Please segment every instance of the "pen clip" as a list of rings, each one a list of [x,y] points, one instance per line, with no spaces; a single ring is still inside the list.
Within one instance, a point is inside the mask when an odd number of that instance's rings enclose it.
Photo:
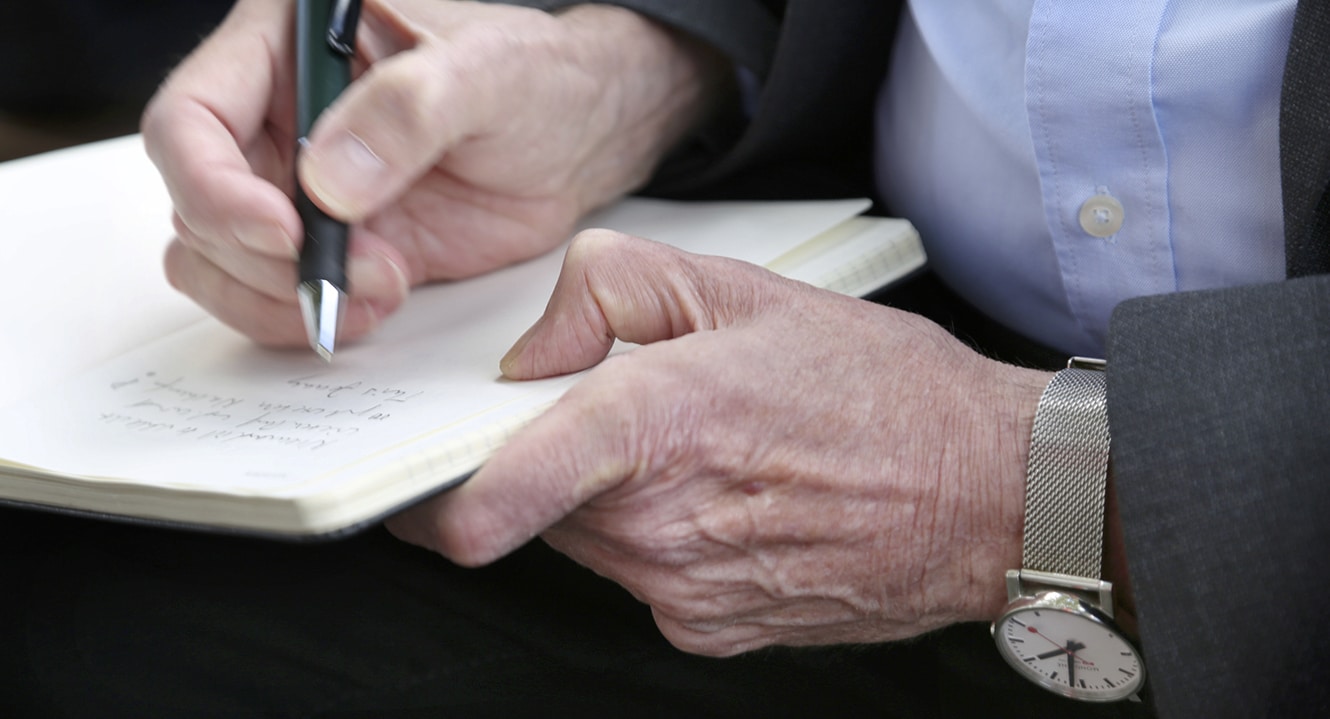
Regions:
[[[347,57],[354,56],[355,37],[361,6],[360,0],[335,0],[335,4],[332,10],[327,33],[327,40],[330,46],[337,52]]]

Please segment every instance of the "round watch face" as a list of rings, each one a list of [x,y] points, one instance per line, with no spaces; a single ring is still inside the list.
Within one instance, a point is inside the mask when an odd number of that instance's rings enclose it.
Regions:
[[[1103,614],[1074,595],[1053,591],[1044,591],[1035,596],[1017,599],[993,625],[993,636],[1003,657],[1021,673],[1034,682],[1052,691],[1074,699],[1089,701],[1113,701],[1126,698],[1137,692],[1143,684],[1145,673],[1143,661],[1133,646]]]

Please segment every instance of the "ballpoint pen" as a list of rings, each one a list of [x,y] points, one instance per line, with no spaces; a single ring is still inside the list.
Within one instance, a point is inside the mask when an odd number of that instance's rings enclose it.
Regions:
[[[296,127],[299,153],[307,146],[307,135],[317,116],[330,105],[350,82],[350,58],[354,51],[354,37],[360,11],[360,0],[298,0],[296,26]],[[297,179],[295,203],[304,227],[304,239],[300,255],[298,294],[303,319],[311,347],[326,361],[331,361],[336,347],[338,329],[348,290],[345,268],[349,230],[345,224],[327,215],[310,201]]]

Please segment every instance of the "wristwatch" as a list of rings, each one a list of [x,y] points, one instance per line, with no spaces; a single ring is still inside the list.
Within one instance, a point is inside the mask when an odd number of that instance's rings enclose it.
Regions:
[[[1009,605],[990,628],[1000,653],[1018,673],[1042,687],[1069,698],[1093,702],[1109,702],[1136,697],[1145,681],[1145,666],[1140,653],[1113,622],[1112,583],[1100,579],[1109,448],[1104,361],[1076,357],[1046,385],[1036,411],[1027,473],[1022,568],[1006,572]]]

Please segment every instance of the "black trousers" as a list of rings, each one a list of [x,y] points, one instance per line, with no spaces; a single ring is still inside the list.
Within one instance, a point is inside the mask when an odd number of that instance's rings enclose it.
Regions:
[[[0,717],[190,717],[549,717],[935,717],[1142,716],[1142,705],[1086,708],[1028,685],[1001,662],[984,625],[962,625],[900,644],[809,649],[772,648],[725,660],[693,656],[674,649],[657,633],[648,610],[624,591],[536,541],[491,567],[464,570],[429,552],[399,542],[380,529],[334,543],[296,544],[167,530],[0,507]],[[881,299],[930,314],[948,310],[946,321],[959,335],[997,347],[1010,358],[1033,364],[1051,363],[1057,355],[999,340],[950,309],[954,299],[927,276]]]

